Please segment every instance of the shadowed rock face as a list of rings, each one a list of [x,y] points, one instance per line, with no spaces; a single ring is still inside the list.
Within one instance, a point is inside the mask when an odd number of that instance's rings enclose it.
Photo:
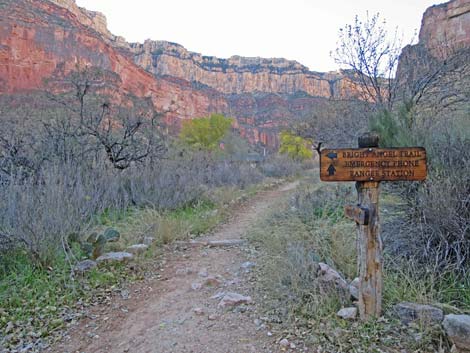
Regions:
[[[457,103],[467,104],[469,98],[470,76],[470,0],[453,0],[448,2],[428,8],[423,15],[419,38],[419,42],[415,45],[409,45],[404,48],[401,54],[397,71],[397,78],[401,83],[403,91],[409,93],[420,88],[425,89],[427,93],[420,103],[422,112],[432,108],[437,111],[445,110],[446,105],[455,109]]]
[[[453,0],[442,4],[433,6],[427,9],[423,16],[419,37],[419,41],[438,58],[446,58],[449,53],[448,49],[457,49],[468,48],[470,45],[470,0]]]

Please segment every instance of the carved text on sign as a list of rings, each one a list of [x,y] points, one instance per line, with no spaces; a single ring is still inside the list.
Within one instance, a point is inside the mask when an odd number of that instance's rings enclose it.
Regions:
[[[424,180],[427,174],[426,159],[426,152],[424,148],[420,147],[408,147],[406,148],[368,148],[346,149],[325,149],[321,151],[320,158],[320,177],[322,181],[402,181]]]

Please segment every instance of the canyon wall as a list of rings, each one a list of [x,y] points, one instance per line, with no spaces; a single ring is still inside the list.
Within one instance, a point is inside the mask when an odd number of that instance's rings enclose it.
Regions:
[[[295,61],[277,58],[249,58],[234,56],[227,59],[206,56],[186,50],[183,46],[171,42],[147,40],[143,43],[128,43],[121,37],[113,35],[107,28],[106,19],[103,14],[78,7],[74,0],[0,0],[0,94],[12,94],[34,90],[43,90],[51,77],[63,77],[81,65],[90,65],[114,72],[119,78],[114,94],[130,94],[151,99],[156,109],[164,114],[165,123],[174,126],[179,126],[180,120],[204,116],[216,111],[236,118],[236,125],[251,142],[274,148],[277,144],[278,131],[296,120],[315,116],[325,120],[334,119],[327,111],[339,100],[360,97],[361,87],[345,72],[315,72]],[[470,38],[470,0],[454,0],[447,3],[429,8],[423,16],[419,45],[404,48],[397,73],[398,77],[418,77],[423,66],[420,61],[427,63],[442,59],[443,48],[468,48]],[[347,113],[341,119],[350,119]]]
[[[304,92],[309,95],[328,98],[339,97],[353,93],[349,90],[350,84],[348,77],[336,72],[324,73],[308,71],[308,68],[295,61],[278,58],[269,59],[256,57],[251,58],[236,56],[225,59],[203,55],[189,51],[179,44],[163,41],[155,41],[147,40],[143,44],[135,43],[131,45],[135,58],[136,63],[156,76],[163,76],[167,75],[180,78],[191,82],[195,81],[213,88],[225,94],[237,94],[259,92],[293,94],[297,92]],[[349,81],[343,84],[342,80]]]
[[[451,107],[456,108],[456,103],[468,106],[470,99],[470,0],[454,0],[428,8],[423,15],[418,44],[408,45],[403,50],[400,58],[396,77],[400,84],[403,96],[419,104],[419,109],[423,114],[443,116],[442,112]]]

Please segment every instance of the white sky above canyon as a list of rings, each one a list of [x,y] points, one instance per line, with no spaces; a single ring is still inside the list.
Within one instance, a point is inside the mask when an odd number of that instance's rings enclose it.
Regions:
[[[222,58],[238,55],[242,56],[281,57],[297,61],[315,71],[329,71],[339,69],[329,54],[336,46],[338,30],[348,23],[352,23],[355,15],[364,17],[367,11],[371,14],[379,12],[392,32],[397,25],[404,36],[404,44],[408,43],[419,30],[422,16],[426,8],[440,2],[431,0],[272,0],[242,0],[234,1],[212,0],[172,0],[162,1],[140,0],[125,1],[109,0],[75,0],[79,6],[104,13],[108,20],[108,27],[113,34],[122,36],[131,42],[142,42],[146,39],[165,40],[178,43],[191,51]]]

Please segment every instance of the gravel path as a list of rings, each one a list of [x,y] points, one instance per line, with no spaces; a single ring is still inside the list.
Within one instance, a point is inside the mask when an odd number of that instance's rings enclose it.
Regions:
[[[168,256],[160,274],[160,278],[133,285],[128,291],[129,295],[119,297],[110,305],[97,307],[92,310],[88,319],[82,320],[77,328],[71,331],[65,342],[56,345],[50,352],[130,352],[135,353],[154,352],[235,353],[293,351],[288,347],[281,347],[276,337],[270,335],[269,326],[260,320],[256,305],[261,301],[253,290],[253,282],[257,280],[253,272],[256,261],[249,246],[239,246],[221,247],[181,246],[175,253]],[[297,183],[289,183],[275,190],[261,192],[233,215],[230,221],[218,229],[215,233],[199,240],[206,241],[219,241],[241,239],[254,223],[267,212],[277,199],[296,187]]]

